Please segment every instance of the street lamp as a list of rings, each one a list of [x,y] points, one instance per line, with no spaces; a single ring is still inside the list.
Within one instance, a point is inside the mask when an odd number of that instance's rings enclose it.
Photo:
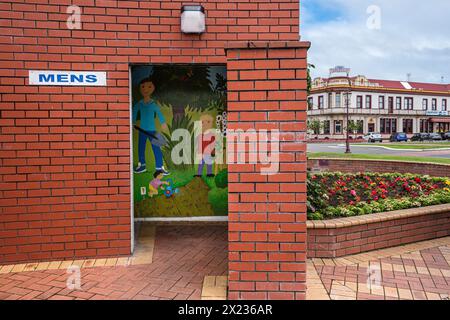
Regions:
[[[352,153],[351,152],[350,150],[349,131],[350,133],[349,126],[349,107],[351,96],[351,91],[350,87],[351,85],[350,78],[348,78],[349,82],[349,87],[346,94],[346,149],[345,153],[348,154]]]

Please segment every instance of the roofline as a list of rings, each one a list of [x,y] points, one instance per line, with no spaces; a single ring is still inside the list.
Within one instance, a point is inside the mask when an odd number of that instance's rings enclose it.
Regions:
[[[344,91],[348,91],[349,88],[352,91],[359,91],[382,92],[392,92],[409,94],[416,95],[445,95],[450,97],[450,91],[436,91],[413,89],[400,89],[380,87],[353,86],[343,85],[338,85],[334,86],[329,84],[328,86],[320,88],[312,88],[309,94],[340,90]]]

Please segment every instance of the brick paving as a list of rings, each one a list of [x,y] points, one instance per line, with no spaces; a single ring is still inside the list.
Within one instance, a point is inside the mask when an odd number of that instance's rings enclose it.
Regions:
[[[153,254],[153,262],[148,264],[102,267],[86,267],[81,270],[81,289],[67,289],[67,281],[70,276],[64,269],[14,272],[0,274],[0,300],[7,299],[197,299],[202,298],[202,286],[204,296],[209,294],[203,289],[208,286],[204,279],[213,278],[215,282],[224,281],[225,277],[207,277],[211,276],[227,276],[227,227],[217,225],[185,226],[157,226]],[[308,286],[307,299],[330,299],[334,300],[351,299],[416,299],[441,300],[450,297],[450,237],[446,237],[417,243],[332,259],[311,259],[308,263],[307,282]],[[219,289],[223,290],[215,285],[210,288],[213,293]]]
[[[450,237],[446,237],[405,246],[401,246],[378,251],[335,259],[312,259],[308,266],[317,272],[316,277],[313,271],[308,280],[310,290],[307,299],[326,299],[341,300],[346,299],[355,300],[377,299],[388,300],[394,299],[415,300],[447,300],[450,296]]]
[[[61,269],[55,270],[28,271],[0,274],[0,300],[7,299],[200,299],[203,280],[206,275],[227,275],[227,231],[225,227],[206,225],[204,226],[157,226],[152,263],[137,265],[105,267],[88,267],[80,270],[81,280],[81,289],[68,289],[67,282],[73,274]]]

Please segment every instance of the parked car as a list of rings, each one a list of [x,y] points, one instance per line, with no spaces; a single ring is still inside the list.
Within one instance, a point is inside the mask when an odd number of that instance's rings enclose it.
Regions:
[[[376,133],[372,132],[364,136],[365,139],[369,141],[368,142],[374,143],[378,141],[378,142],[382,142],[382,137],[380,133]]]
[[[450,131],[446,132],[445,132],[443,136],[444,139],[449,140],[450,140]]]
[[[411,137],[411,141],[425,141],[430,140],[430,135],[427,133],[416,133]]]
[[[402,142],[402,141],[406,142],[408,141],[408,137],[407,137],[406,133],[399,132],[401,133],[393,133],[390,137],[390,141],[393,142]]]
[[[421,133],[414,133],[412,137],[411,136],[411,141],[423,141]]]
[[[441,140],[443,139],[441,134],[437,133],[430,133],[430,140]]]

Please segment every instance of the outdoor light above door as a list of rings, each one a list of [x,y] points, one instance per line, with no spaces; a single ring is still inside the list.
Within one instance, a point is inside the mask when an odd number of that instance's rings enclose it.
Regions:
[[[181,9],[181,30],[183,33],[194,34],[200,34],[204,32],[206,27],[205,24],[205,11],[203,6],[199,5],[183,5]]]

